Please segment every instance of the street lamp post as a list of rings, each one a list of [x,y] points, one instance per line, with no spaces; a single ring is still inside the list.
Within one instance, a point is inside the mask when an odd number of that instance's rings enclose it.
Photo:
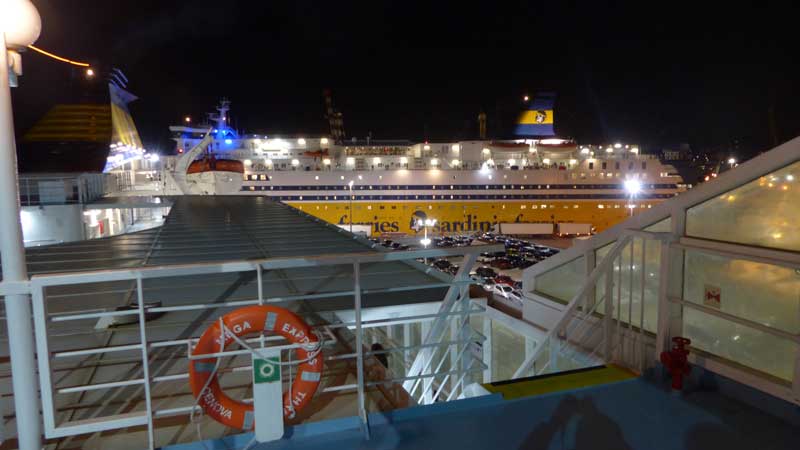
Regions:
[[[3,283],[7,285],[28,282],[28,277],[20,218],[20,208],[18,186],[16,153],[10,88],[12,75],[21,74],[21,60],[17,51],[35,42],[41,32],[41,19],[34,5],[29,0],[10,0],[0,3],[0,260],[2,264]],[[10,294],[5,296],[5,307],[11,365],[15,410],[19,448],[23,450],[38,450],[42,448],[38,390],[34,356],[35,352],[34,337],[31,329],[32,315],[30,296],[26,294]],[[13,71],[9,70],[13,60]],[[41,359],[49,355],[39,355]]]
[[[349,198],[350,198],[349,203],[349,230],[352,235],[353,231],[353,227],[352,229],[353,223],[353,191],[354,181],[350,180],[348,184],[349,188],[350,195]]]
[[[429,244],[430,246],[431,241],[428,237],[428,227],[433,227],[436,223],[436,219],[425,219],[424,221],[420,219],[417,223],[424,228],[424,237],[420,242],[423,246],[426,250]],[[427,258],[424,258],[424,261],[427,265]]]

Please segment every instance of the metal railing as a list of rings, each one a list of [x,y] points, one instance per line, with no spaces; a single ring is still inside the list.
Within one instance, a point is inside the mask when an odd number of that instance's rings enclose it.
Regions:
[[[758,312],[759,302],[790,314],[792,302],[798,302],[791,289],[769,292],[775,298],[763,298],[752,293],[765,288],[765,279],[742,277],[743,266],[754,272],[783,268],[781,282],[785,288],[795,282],[790,272],[800,273],[800,254],[790,244],[775,245],[786,249],[770,249],[744,243],[729,242],[688,236],[686,222],[692,219],[687,213],[696,207],[796,163],[800,139],[795,139],[753,159],[735,169],[724,173],[711,183],[705,183],[574,246],[525,271],[523,281],[525,294],[531,300],[563,310],[554,321],[540,325],[551,331],[545,345],[554,345],[557,351],[564,347],[577,348],[573,339],[562,339],[561,333],[574,321],[588,328],[605,321],[602,327],[594,327],[617,339],[601,341],[606,351],[595,351],[606,362],[613,362],[630,344],[632,334],[639,334],[638,354],[645,345],[644,360],[632,363],[624,357],[622,362],[634,367],[654,365],[662,352],[671,348],[671,337],[684,336],[693,339],[689,360],[693,364],[789,402],[800,405],[800,335],[794,317],[766,317]],[[643,233],[649,229],[670,230],[663,235],[658,261],[648,261],[648,272],[658,273],[658,293],[649,292],[644,307],[649,308],[650,324],[644,318],[638,327],[629,314],[626,322],[624,312],[625,300],[610,312],[617,314],[612,331],[608,329],[608,313],[589,304],[588,298],[564,298],[565,289],[558,290],[559,298],[553,299],[540,288],[552,289],[553,281],[562,275],[583,285],[582,293],[603,289],[603,285],[589,279],[600,267],[594,263],[603,250],[635,233]],[[708,274],[697,262],[690,264],[690,258],[702,254],[713,255],[727,267]],[[527,359],[517,376],[540,370],[549,349],[538,348],[536,357]],[[734,298],[733,304],[718,301],[708,306],[702,296],[718,296],[721,288],[726,298]],[[591,354],[600,345],[597,341],[579,343]],[[752,294],[752,309],[741,294],[742,287]],[[582,313],[584,307],[592,316],[576,321],[573,316]],[[640,281],[641,285],[652,284],[649,275]],[[626,289],[618,280],[611,290]],[[694,291],[689,292],[687,286],[691,280]],[[728,207],[747,208],[736,203]],[[782,220],[792,220],[789,212]],[[607,346],[618,352],[609,354]],[[565,300],[570,300],[564,308],[561,303]]]
[[[613,245],[606,255],[599,261],[564,309],[560,317],[550,329],[545,338],[532,354],[527,357],[514,374],[515,378],[612,363],[640,372],[653,364],[646,352],[650,345],[645,323],[645,313],[648,308],[657,308],[657,303],[648,304],[645,292],[649,289],[660,290],[660,284],[647,278],[647,245],[669,246],[670,235],[663,233],[651,233],[639,231],[627,231]],[[635,249],[634,243],[641,243],[638,255],[634,253]]]
[[[86,173],[77,175],[23,174],[19,176],[19,189],[21,206],[30,206],[68,204],[85,204],[101,198],[107,194],[116,190],[116,181],[107,174],[95,173]]]
[[[154,396],[155,391],[163,391],[168,383],[187,382],[188,361],[200,357],[190,354],[198,336],[165,336],[164,326],[148,322],[148,316],[161,314],[210,316],[236,307],[280,303],[313,305],[317,300],[351,297],[355,320],[344,322],[328,312],[315,312],[313,307],[305,312],[315,322],[311,325],[323,335],[323,353],[326,364],[355,362],[356,382],[325,385],[319,393],[357,392],[358,415],[368,436],[367,392],[382,390],[391,403],[407,406],[456,398],[475,373],[478,377],[487,367],[473,351],[484,337],[470,327],[469,316],[482,314],[486,309],[468,298],[469,264],[463,264],[460,272],[452,280],[404,286],[393,283],[384,288],[364,288],[362,268],[378,263],[399,262],[417,266],[415,259],[465,255],[468,261],[474,261],[482,247],[386,253],[374,253],[269,259],[33,276],[28,286],[32,296],[45,436],[51,439],[140,426],[148,428],[149,449],[156,446],[156,420],[165,417],[189,414],[198,408],[193,403],[179,406],[166,404]],[[151,305],[153,286],[160,283],[175,284],[182,278],[230,276],[231,280],[254,279],[258,286],[254,295],[223,302],[190,301],[164,305]],[[299,292],[293,295],[269,296],[264,289],[264,276],[302,268],[323,268],[330,266],[352,268],[352,288],[327,292]],[[447,288],[441,307],[433,313],[404,315],[374,320],[362,320],[362,295],[413,295],[416,291]],[[451,336],[434,332],[418,344],[371,349],[364,342],[365,331],[409,323],[430,323],[432,330],[444,330],[448,324],[452,327]],[[136,338],[117,340],[111,338],[96,347],[85,347],[87,336],[96,335],[99,323],[119,320],[137,328]],[[92,364],[112,356],[130,367],[124,378],[91,377],[76,383],[76,373],[90,368]],[[402,355],[404,361],[415,361],[421,353],[425,355],[425,364],[419,369],[402,364],[408,371],[398,375],[383,367],[380,377],[374,374],[380,355]],[[234,358],[224,372],[247,374],[251,369],[245,350],[227,350],[213,356]],[[91,298],[99,296],[133,299],[129,308],[92,307]],[[289,352],[299,346],[286,343],[279,337],[255,338],[248,340]],[[92,405],[90,412],[77,419],[68,409],[85,401]],[[59,402],[58,396],[76,395],[79,401]],[[414,385],[407,391],[399,388],[399,382]],[[76,295],[85,299],[78,304],[71,301]],[[70,348],[71,336],[80,346]]]

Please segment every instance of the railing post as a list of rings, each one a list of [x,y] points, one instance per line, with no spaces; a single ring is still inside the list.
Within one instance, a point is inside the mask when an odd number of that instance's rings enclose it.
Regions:
[[[407,376],[410,368],[408,365],[411,356],[411,352],[408,348],[412,345],[411,333],[412,329],[410,323],[404,323],[403,326],[403,345],[406,349],[402,352],[403,358],[403,376]]]
[[[424,348],[419,351],[425,357],[423,365],[419,375],[425,375],[425,378],[421,379],[423,393],[421,397],[421,404],[429,404],[431,399],[430,391],[430,387],[432,383],[432,379],[429,375],[433,364],[434,355],[438,352],[436,348]],[[421,334],[421,338],[430,334],[431,325],[431,321],[424,321],[420,323]]]
[[[148,447],[151,450],[155,449],[153,418],[152,403],[150,385],[149,363],[148,346],[146,332],[146,324],[142,276],[139,272],[136,279],[138,309],[142,362],[142,369],[144,381],[145,403],[147,415]]]
[[[585,272],[587,278],[595,268],[596,262],[596,255],[595,250],[590,247],[584,252]],[[584,300],[584,313],[592,309],[596,300],[596,283],[587,290],[586,297]]]
[[[671,212],[672,235],[670,239],[662,240],[659,271],[660,275],[659,282],[658,324],[654,360],[658,361],[661,353],[671,348],[671,337],[679,335],[683,329],[681,305],[673,305],[670,301],[671,296],[683,298],[683,274],[684,250],[672,249],[672,240],[677,240],[685,234],[686,220],[686,210],[681,209]]]
[[[487,367],[483,372],[483,382],[488,383],[492,381],[492,341],[493,343],[492,334],[492,323],[491,318],[487,315],[482,316],[483,324],[482,330],[485,340],[482,347],[483,355],[483,362]]]
[[[363,345],[363,333],[361,312],[360,266],[358,262],[353,263],[354,277],[354,306],[356,329],[357,387],[359,416],[361,420],[362,429],[364,433],[365,439],[370,440],[370,432],[368,418],[365,407]]]
[[[613,323],[613,314],[614,310],[613,299],[613,275],[614,267],[612,262],[608,268],[605,277],[604,313],[603,322],[603,355],[606,362],[612,362]]]

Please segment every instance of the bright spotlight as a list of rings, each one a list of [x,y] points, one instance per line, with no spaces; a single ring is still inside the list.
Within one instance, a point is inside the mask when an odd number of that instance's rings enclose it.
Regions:
[[[431,239],[427,238],[424,238],[420,240],[420,243],[425,247],[426,247],[431,244]]]
[[[634,195],[640,192],[641,190],[641,183],[637,180],[631,179],[629,179],[624,182],[625,191],[626,190],[629,194]]]

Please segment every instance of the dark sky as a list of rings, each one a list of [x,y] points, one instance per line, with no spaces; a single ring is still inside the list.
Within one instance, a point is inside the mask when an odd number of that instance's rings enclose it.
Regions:
[[[333,88],[335,105],[344,113],[347,136],[443,140],[476,137],[476,115],[485,109],[491,135],[506,138],[525,93],[547,90],[557,91],[556,124],[557,133],[589,143],[623,140],[654,146],[687,141],[697,148],[725,148],[737,140],[745,150],[764,150],[772,145],[767,112],[772,104],[779,142],[800,134],[800,39],[791,20],[800,12],[763,6],[743,11],[722,5],[704,12],[697,6],[703,3],[639,2],[635,8],[616,2],[499,2],[387,1],[357,2],[306,1],[34,0],[43,17],[43,31],[37,45],[71,58],[91,61],[99,67],[119,66],[130,79],[129,89],[141,98],[130,107],[146,145],[170,148],[167,127],[188,114],[199,118],[225,96],[231,99],[233,122],[243,131],[274,133],[324,133],[322,88]],[[64,93],[81,89],[80,72],[29,52],[25,57],[26,73],[14,95],[18,131],[25,130]]]

